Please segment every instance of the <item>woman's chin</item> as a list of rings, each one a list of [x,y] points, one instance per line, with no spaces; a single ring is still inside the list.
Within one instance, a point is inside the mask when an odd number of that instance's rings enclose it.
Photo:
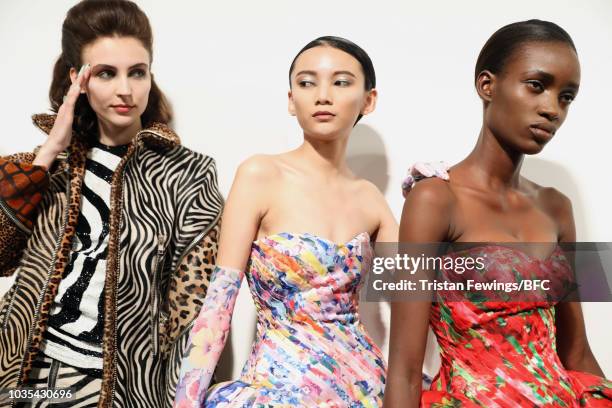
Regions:
[[[310,129],[304,132],[304,133],[308,138],[322,142],[330,142],[341,138],[343,134],[347,134],[351,132],[344,132],[336,128],[328,128],[318,127],[315,129]]]
[[[106,126],[117,130],[121,130],[129,128],[135,126],[136,123],[139,123],[140,118],[132,115],[131,116],[114,114],[103,118],[103,121]]]
[[[528,155],[535,155],[541,152],[544,148],[546,144],[547,143],[540,143],[534,140],[527,145],[522,149],[521,149],[523,154]]]

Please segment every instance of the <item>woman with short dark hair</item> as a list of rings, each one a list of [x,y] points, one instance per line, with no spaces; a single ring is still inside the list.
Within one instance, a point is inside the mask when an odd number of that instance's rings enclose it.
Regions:
[[[552,22],[529,20],[508,25],[495,32],[482,49],[476,65],[475,87],[483,103],[483,124],[476,146],[465,159],[450,169],[448,182],[435,177],[418,183],[406,197],[400,225],[400,241],[408,243],[439,242],[470,243],[468,249],[448,254],[451,258],[481,259],[483,266],[471,278],[510,283],[537,278],[549,280],[554,290],[544,295],[524,292],[483,297],[472,291],[456,293],[437,292],[431,301],[417,301],[392,304],[388,384],[385,396],[385,407],[505,407],[612,406],[612,384],[605,379],[588,345],[580,302],[559,302],[572,285],[573,279],[570,263],[557,243],[575,241],[575,230],[570,200],[557,190],[540,186],[520,175],[524,156],[539,153],[563,123],[580,86],[580,67],[575,46],[566,31]],[[429,323],[440,345],[441,367],[429,390],[421,392],[421,372]],[[463,271],[441,268],[442,277],[460,276]],[[511,243],[540,243],[517,247]]]

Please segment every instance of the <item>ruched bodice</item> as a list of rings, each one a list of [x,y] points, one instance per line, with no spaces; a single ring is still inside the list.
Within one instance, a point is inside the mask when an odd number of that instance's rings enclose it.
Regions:
[[[361,286],[363,266],[371,262],[372,250],[366,233],[360,234],[344,245],[339,245],[324,239],[308,234],[294,234],[282,233],[263,238],[253,243],[247,277],[250,289],[257,308],[261,323],[267,326],[282,322],[287,325],[292,322],[343,323],[354,323],[358,318],[358,291]]]
[[[372,260],[372,250],[368,233],[361,233],[346,243],[338,244],[311,234],[280,233],[261,238],[253,243],[246,273],[249,286],[257,311],[257,335],[250,355],[239,380],[218,384],[211,389],[204,405],[212,407],[241,406],[308,407],[381,407],[385,380],[385,362],[380,350],[369,337],[359,319],[358,304],[358,292],[362,283],[362,275]]]
[[[548,294],[525,291],[509,295],[507,300],[500,299],[506,295],[490,293],[484,296],[464,292],[438,293],[438,302],[432,304],[430,323],[440,346],[441,367],[429,390],[423,393],[421,406],[450,407],[545,407],[612,406],[612,383],[589,374],[565,370],[556,352],[555,303],[572,284],[573,276],[570,266],[562,250],[558,246],[546,259],[539,259],[515,248],[497,245],[475,247],[452,255],[484,259],[484,268],[469,277],[479,281],[518,282],[525,279],[550,279]],[[447,279],[467,279],[463,274],[453,274],[453,270],[442,270]]]

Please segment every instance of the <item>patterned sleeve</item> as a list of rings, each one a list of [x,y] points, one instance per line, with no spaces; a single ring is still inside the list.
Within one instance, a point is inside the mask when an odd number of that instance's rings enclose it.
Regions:
[[[240,286],[245,272],[236,269],[217,266],[213,272],[209,288],[198,316],[193,327],[188,341],[186,354],[182,362],[174,404],[174,408],[201,407],[204,401],[208,386],[226,342],[231,323],[231,318]]]
[[[32,165],[34,154],[26,153],[0,158],[0,276],[9,276],[17,265],[32,229],[38,205],[42,199],[42,195],[49,185],[49,175],[43,167]]]

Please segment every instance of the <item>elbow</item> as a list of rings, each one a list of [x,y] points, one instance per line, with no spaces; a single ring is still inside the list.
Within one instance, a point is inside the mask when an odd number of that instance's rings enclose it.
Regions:
[[[421,390],[423,377],[422,372],[422,364],[412,363],[401,363],[392,364],[391,362],[388,372],[387,380],[401,385],[402,387],[406,387],[411,390]]]
[[[415,370],[402,370],[402,372],[390,372],[387,378],[384,402],[384,406],[389,407],[416,408],[420,406],[420,402],[422,389],[422,377],[421,370],[413,369]]]

